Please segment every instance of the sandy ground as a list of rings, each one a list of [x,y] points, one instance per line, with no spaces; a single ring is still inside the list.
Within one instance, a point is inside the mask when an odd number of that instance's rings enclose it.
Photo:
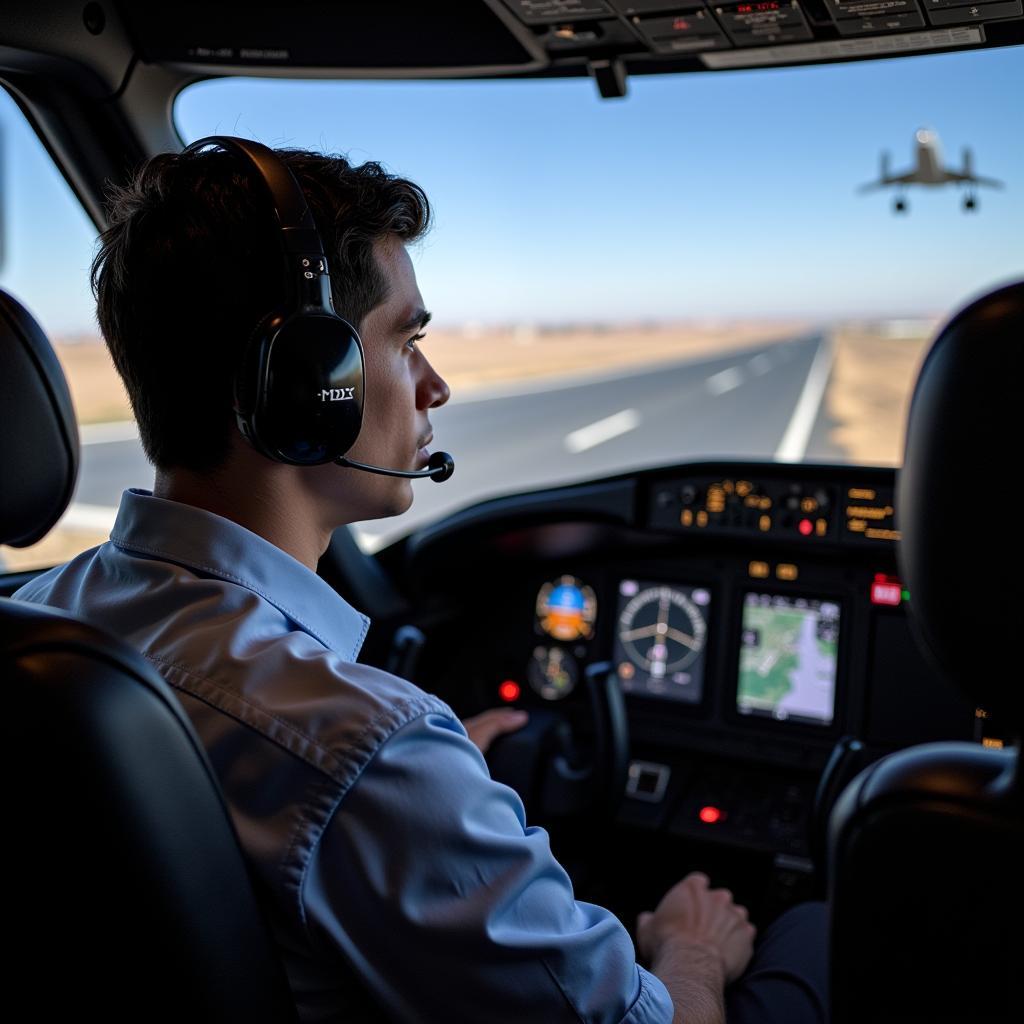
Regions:
[[[47,567],[68,561],[80,552],[104,542],[108,539],[108,531],[75,529],[68,528],[58,523],[42,541],[29,547],[18,549],[0,545],[0,572],[15,572]]]
[[[431,328],[423,344],[425,352],[457,396],[485,387],[509,382],[595,371],[721,354],[754,344],[782,340],[811,326],[798,320],[778,321],[741,321],[554,329],[525,328],[448,330]],[[79,422],[86,424],[131,418],[129,404],[105,347],[100,340],[71,342],[56,340],[55,349],[68,377]]]
[[[742,321],[641,325],[618,325],[601,328],[536,329],[531,328],[453,331],[431,331],[423,344],[432,363],[447,380],[455,396],[470,394],[476,389],[516,381],[593,372],[726,354],[730,351],[777,340],[785,340],[812,327],[808,321]]]
[[[601,370],[720,355],[757,344],[787,339],[814,326],[805,321],[751,321],[654,325],[616,325],[606,328],[454,330],[432,329],[424,343],[426,353],[457,395],[504,383]],[[873,324],[838,324],[832,329],[836,344],[835,360],[823,410],[830,425],[829,442],[841,451],[845,459],[860,464],[896,465],[901,459],[904,426],[912,384],[929,340],[925,334],[891,333]],[[82,424],[131,418],[128,401],[105,348],[100,341],[58,342],[55,347],[69,379],[76,412]],[[54,564],[106,539],[102,532],[58,527],[40,544],[22,550],[0,547],[0,562],[9,572]]]
[[[77,417],[81,424],[126,420],[132,418],[128,400],[105,345],[100,339],[69,343],[58,338],[53,344],[68,380]]]
[[[825,411],[833,423],[828,441],[843,452],[848,461],[866,465],[899,465],[902,461],[906,420],[914,382],[931,339],[931,334],[915,333],[910,335],[881,333],[864,325],[840,325],[833,332],[836,348],[832,373],[824,402]]]

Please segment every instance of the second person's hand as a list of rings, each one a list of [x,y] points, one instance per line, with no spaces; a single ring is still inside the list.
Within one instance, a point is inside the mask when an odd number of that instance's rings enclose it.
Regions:
[[[668,948],[677,945],[702,946],[712,951],[720,958],[725,984],[730,983],[740,976],[751,959],[756,928],[749,922],[746,908],[735,903],[728,889],[711,889],[708,876],[696,871],[688,875],[667,892],[654,911],[641,913],[637,922],[637,943],[641,956],[653,965]]]

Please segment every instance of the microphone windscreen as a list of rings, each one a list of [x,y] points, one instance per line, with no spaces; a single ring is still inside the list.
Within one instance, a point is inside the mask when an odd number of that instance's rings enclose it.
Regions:
[[[431,470],[430,477],[433,481],[440,483],[446,481],[452,476],[455,466],[453,457],[449,453],[441,451],[435,451],[430,457],[427,467]]]

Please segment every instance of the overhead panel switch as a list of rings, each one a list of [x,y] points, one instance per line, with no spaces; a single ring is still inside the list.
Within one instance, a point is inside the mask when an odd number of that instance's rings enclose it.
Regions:
[[[561,21],[569,21],[580,18],[608,16],[611,12],[609,6],[604,0],[503,0],[527,25],[538,25]]]
[[[685,4],[677,5],[685,8],[670,16],[650,17],[634,17],[630,20],[655,52],[677,54],[727,48],[731,46],[720,26],[701,3],[691,3],[687,9]]]
[[[808,40],[812,38],[812,33],[806,21],[798,0],[754,0],[754,2],[737,2],[717,4],[713,6],[714,13],[734,43],[739,46],[770,45]]]

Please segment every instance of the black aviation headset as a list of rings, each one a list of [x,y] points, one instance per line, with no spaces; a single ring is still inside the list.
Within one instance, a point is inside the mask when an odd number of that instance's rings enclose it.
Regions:
[[[249,338],[234,379],[234,410],[239,430],[260,453],[272,460],[301,467],[331,463],[384,475],[409,478],[429,477],[439,483],[451,478],[455,462],[447,452],[433,452],[426,469],[415,471],[384,468],[352,461],[345,457],[360,434],[365,393],[362,344],[356,329],[335,313],[325,252],[306,199],[293,174],[271,149],[256,142],[227,136],[209,136],[184,148],[182,157],[213,146],[236,157],[246,172],[265,186],[274,210],[284,259],[286,288],[284,304],[262,317]]]

